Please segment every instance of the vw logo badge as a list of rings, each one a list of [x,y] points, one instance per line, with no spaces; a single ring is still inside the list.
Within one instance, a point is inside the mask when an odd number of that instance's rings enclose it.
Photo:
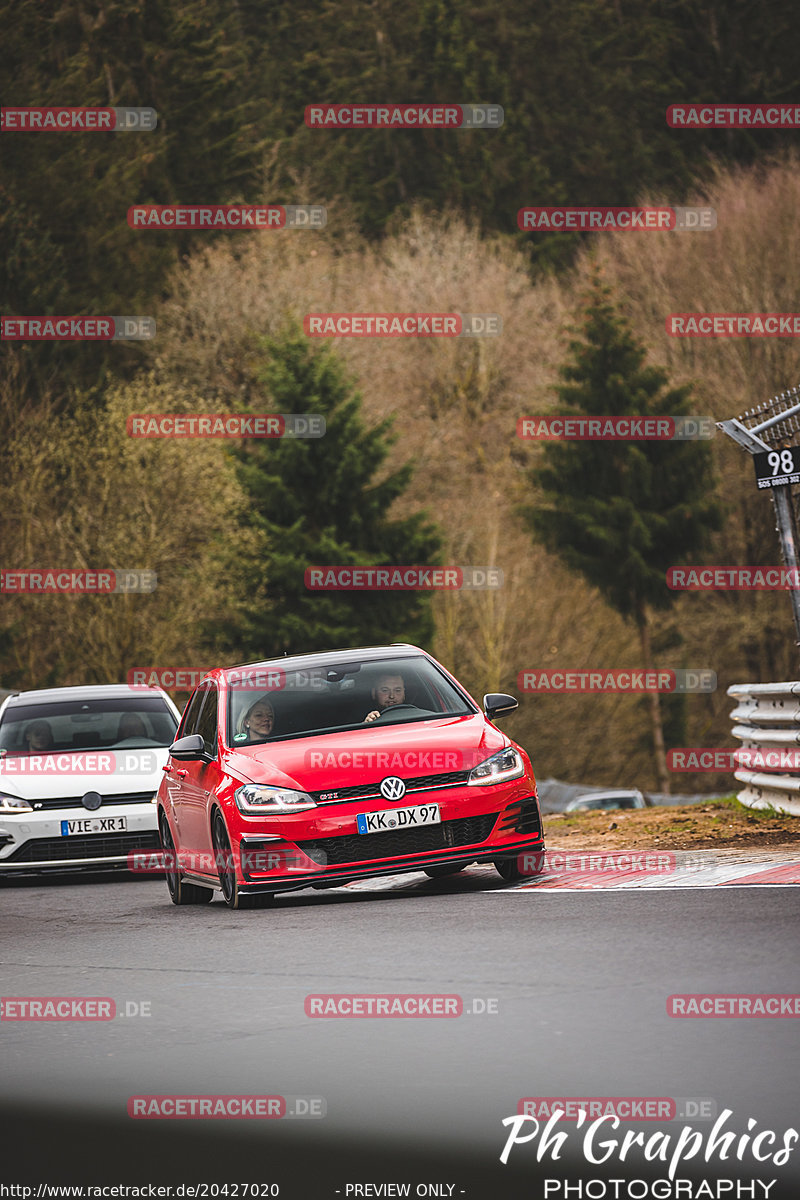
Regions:
[[[406,786],[404,781],[398,777],[387,777],[380,783],[380,791],[382,795],[386,800],[395,801],[400,800],[405,794],[406,790]]]
[[[85,809],[92,811],[96,810],[102,805],[102,799],[99,793],[93,791],[89,791],[82,797],[81,802]]]

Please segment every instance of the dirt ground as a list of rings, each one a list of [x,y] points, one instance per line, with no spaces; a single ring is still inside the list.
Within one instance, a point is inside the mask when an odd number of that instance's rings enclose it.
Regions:
[[[545,841],[548,849],[626,850],[668,847],[672,850],[765,848],[800,851],[800,818],[768,811],[753,810],[741,805],[734,799],[710,801],[706,804],[675,807],[655,807],[638,810],[590,811],[565,814],[543,814]]]

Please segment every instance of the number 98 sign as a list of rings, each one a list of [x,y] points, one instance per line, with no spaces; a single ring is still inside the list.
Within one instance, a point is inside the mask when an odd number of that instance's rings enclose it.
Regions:
[[[800,483],[800,447],[788,448],[761,453],[753,456],[758,488],[760,489]]]

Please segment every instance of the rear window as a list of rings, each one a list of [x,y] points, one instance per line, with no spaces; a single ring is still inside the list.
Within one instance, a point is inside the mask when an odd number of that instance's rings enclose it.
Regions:
[[[60,753],[100,748],[137,748],[169,746],[174,739],[177,721],[161,697],[155,697],[79,700],[8,706],[0,723],[0,750],[10,754],[39,754],[51,751]]]

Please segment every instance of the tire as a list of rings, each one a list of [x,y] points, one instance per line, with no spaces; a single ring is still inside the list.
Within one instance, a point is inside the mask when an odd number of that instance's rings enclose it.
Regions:
[[[243,893],[236,876],[236,868],[232,861],[232,852],[223,816],[218,809],[214,815],[212,826],[212,841],[217,861],[217,866],[223,898],[227,906],[232,909],[257,909],[271,906],[275,897],[270,893]]]
[[[516,882],[524,878],[529,878],[528,873],[521,871],[518,862],[518,856],[494,860],[493,864],[498,873],[505,882]]]
[[[180,871],[177,866],[175,847],[166,815],[162,810],[159,819],[159,829],[162,847],[167,857],[167,862],[165,870],[167,885],[171,901],[176,905],[197,905],[209,903],[213,896],[213,889],[183,882]]]
[[[437,879],[452,875],[460,872],[470,865],[468,861],[460,863],[436,865],[428,868],[424,868],[424,873],[432,879]]]
[[[516,855],[494,860],[493,865],[504,881],[509,882],[516,882],[523,879],[530,879],[542,874],[546,870],[545,863],[546,850],[542,848],[531,852],[521,851]],[[522,860],[523,866],[519,866]]]

